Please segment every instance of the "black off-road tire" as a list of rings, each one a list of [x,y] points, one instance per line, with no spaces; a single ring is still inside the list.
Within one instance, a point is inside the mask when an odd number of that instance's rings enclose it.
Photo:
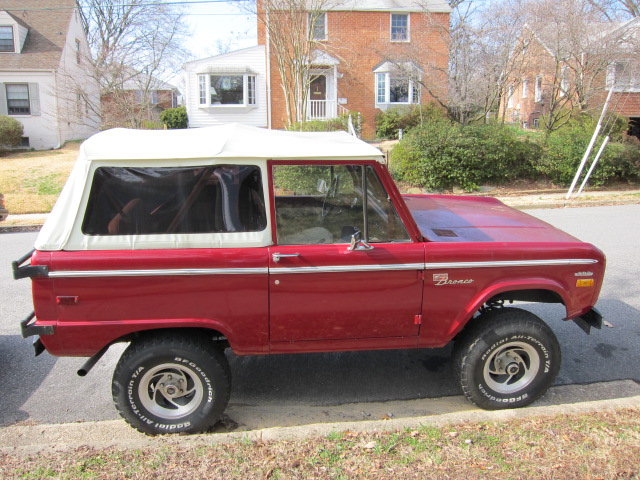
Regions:
[[[453,360],[463,393],[475,405],[488,410],[523,407],[533,402],[543,395],[553,383],[558,373],[561,362],[561,352],[559,343],[553,331],[538,317],[530,312],[516,308],[499,308],[488,312],[475,320],[468,331],[463,332],[455,344]]]
[[[231,378],[229,365],[222,349],[215,346],[214,341],[187,334],[177,334],[168,332],[145,337],[132,343],[122,355],[113,374],[112,393],[115,405],[121,415],[131,426],[144,433],[151,435],[171,433],[200,433],[208,430],[219,420],[228,403],[231,386]]]

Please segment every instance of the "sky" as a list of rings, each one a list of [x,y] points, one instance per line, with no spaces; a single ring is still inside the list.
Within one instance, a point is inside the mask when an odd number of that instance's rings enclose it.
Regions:
[[[199,1],[188,6],[187,21],[193,33],[186,43],[186,47],[193,53],[193,59],[205,58],[220,53],[219,47],[230,51],[257,45],[256,20],[255,16],[248,13],[247,9],[252,2],[227,1],[211,2],[192,0]]]

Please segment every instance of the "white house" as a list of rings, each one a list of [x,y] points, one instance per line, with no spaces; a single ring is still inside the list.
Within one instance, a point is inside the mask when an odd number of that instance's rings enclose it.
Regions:
[[[23,124],[24,132],[22,146],[38,149],[58,148],[67,140],[83,139],[98,131],[99,119],[92,106],[99,104],[99,87],[97,81],[90,76],[88,46],[75,0],[1,0],[0,5],[0,115],[9,115]]]
[[[185,64],[185,101],[190,127],[200,127],[235,122],[260,127],[267,127],[267,106],[265,48],[263,44],[191,62]]]

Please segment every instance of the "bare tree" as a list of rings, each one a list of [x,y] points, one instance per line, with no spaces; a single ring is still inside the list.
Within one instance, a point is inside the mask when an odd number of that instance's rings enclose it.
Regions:
[[[610,22],[601,22],[597,13],[591,8],[590,0],[566,0],[560,3],[553,0],[538,0],[529,2],[526,15],[527,25],[539,43],[538,58],[534,57],[534,64],[543,72],[542,113],[543,126],[548,133],[555,130],[564,124],[572,115],[600,107],[605,95],[607,70],[621,58],[628,55],[626,44],[630,37],[626,29]]]
[[[314,56],[321,45],[315,28],[323,19],[326,11],[339,3],[332,0],[261,0],[257,2],[257,20],[265,30],[269,57],[267,61],[274,63],[278,71],[285,104],[288,124],[306,120],[308,103],[307,95],[314,77],[312,73]],[[328,48],[323,45],[322,50]]]
[[[623,20],[632,17],[640,17],[640,0],[589,0],[588,3],[592,7],[607,20],[612,21]]]
[[[103,112],[99,106],[87,99],[91,109],[101,113],[103,123],[139,126],[144,119],[148,119],[153,108],[152,91],[158,88],[158,82],[165,81],[178,72],[187,54],[181,43],[188,32],[183,17],[183,6],[172,4],[162,4],[154,0],[135,0],[128,2],[117,0],[80,0],[82,20],[90,48],[85,60],[86,64],[91,66],[91,75],[99,82],[102,97],[108,99],[108,106]]]

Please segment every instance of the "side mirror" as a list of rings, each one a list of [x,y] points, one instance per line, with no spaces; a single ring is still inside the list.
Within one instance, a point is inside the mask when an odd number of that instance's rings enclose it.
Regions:
[[[366,242],[362,240],[362,235],[360,231],[356,231],[351,237],[351,241],[348,250],[351,251],[361,251],[372,250],[374,247],[370,245]]]

